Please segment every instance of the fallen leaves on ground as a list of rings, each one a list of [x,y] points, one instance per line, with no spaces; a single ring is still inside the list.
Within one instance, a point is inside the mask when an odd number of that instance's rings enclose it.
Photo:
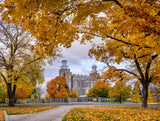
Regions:
[[[18,106],[16,107],[0,107],[0,110],[5,110],[6,111],[8,115],[23,114],[35,113],[38,112],[51,109],[54,108],[58,107],[56,106]]]
[[[0,121],[4,121],[5,119],[4,120],[4,116],[3,112],[0,111]]]
[[[160,107],[150,107],[146,109],[142,108],[139,106],[91,106],[93,107],[90,106],[86,107],[77,107],[73,109],[64,116],[62,121],[103,121],[107,120],[118,121],[143,121],[156,121],[160,120]]]

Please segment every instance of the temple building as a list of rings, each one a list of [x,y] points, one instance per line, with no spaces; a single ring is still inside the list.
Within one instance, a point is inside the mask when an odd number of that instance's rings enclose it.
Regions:
[[[67,84],[71,93],[72,90],[76,90],[77,94],[79,94],[81,96],[86,96],[87,92],[88,94],[88,89],[91,87],[93,87],[93,85],[97,80],[98,73],[97,72],[97,66],[94,64],[92,67],[92,69],[89,75],[85,75],[73,74],[70,70],[70,69],[67,64],[67,60],[62,60],[62,65],[60,69],[59,70],[59,76],[65,76],[67,81]]]

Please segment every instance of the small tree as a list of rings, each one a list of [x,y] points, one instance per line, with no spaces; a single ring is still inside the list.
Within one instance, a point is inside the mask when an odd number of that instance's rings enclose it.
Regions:
[[[70,97],[75,98],[80,96],[76,93],[76,90],[73,90],[70,95]]]
[[[65,98],[69,97],[65,87],[66,85],[66,78],[63,76],[57,76],[56,78],[51,80],[47,85],[47,91],[50,96],[50,97],[55,98]]]
[[[49,99],[50,98],[50,94],[49,96],[48,91],[45,95],[45,99]]]
[[[138,83],[136,83],[134,88],[133,93],[131,99],[132,102],[140,103],[141,102],[140,97],[141,99],[140,90]]]
[[[109,97],[112,98],[113,98],[121,103],[122,101],[123,100],[124,100],[128,99],[131,95],[130,91],[131,93],[131,87],[129,84],[128,87],[124,81],[117,81],[114,86],[115,87],[111,87],[109,91]]]
[[[90,88],[88,94],[87,92],[87,97],[102,97],[107,98],[108,97],[109,85],[105,84],[107,83],[101,80],[99,80],[92,86],[94,87]]]

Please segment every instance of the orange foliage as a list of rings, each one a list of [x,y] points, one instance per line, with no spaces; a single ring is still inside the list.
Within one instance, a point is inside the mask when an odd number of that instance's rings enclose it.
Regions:
[[[27,94],[25,90],[21,89],[20,89],[16,91],[17,97],[17,99],[23,99],[27,98],[28,95]]]
[[[51,80],[47,85],[47,91],[50,96],[50,97],[55,98],[64,98],[69,97],[67,92],[65,88],[66,84],[66,78],[62,76],[57,76],[56,78]]]

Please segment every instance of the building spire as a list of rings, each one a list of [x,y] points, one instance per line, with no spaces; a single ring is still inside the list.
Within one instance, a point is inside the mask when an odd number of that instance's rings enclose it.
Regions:
[[[97,72],[97,68],[96,64],[93,64],[92,67],[92,72]]]
[[[68,69],[67,60],[62,60],[62,64],[61,69]]]

